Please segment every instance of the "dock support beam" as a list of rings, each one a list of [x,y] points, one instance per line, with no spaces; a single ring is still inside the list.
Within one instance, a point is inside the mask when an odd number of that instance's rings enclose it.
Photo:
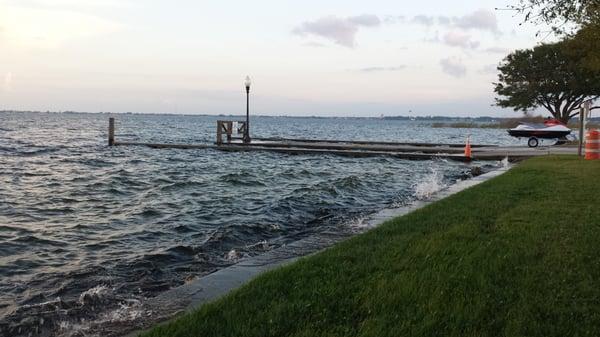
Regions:
[[[110,146],[114,146],[115,140],[115,121],[113,117],[110,117],[109,120],[108,139],[108,145]]]

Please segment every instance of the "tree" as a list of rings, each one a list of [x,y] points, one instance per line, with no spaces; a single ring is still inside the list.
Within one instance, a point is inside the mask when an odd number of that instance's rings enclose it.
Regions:
[[[567,53],[581,56],[581,62],[582,66],[592,71],[600,71],[600,23],[593,23],[583,26],[572,38],[566,39]]]
[[[518,50],[508,55],[499,67],[498,83],[494,83],[495,87],[494,91],[501,97],[496,98],[496,105],[503,107],[510,107],[517,111],[527,112],[533,109],[543,107],[555,117],[565,123],[572,117],[578,114],[579,108],[583,102],[590,99],[594,100],[600,96],[600,71],[589,71],[581,65],[581,56],[572,51],[567,52],[567,41],[551,44],[543,44],[532,49]]]
[[[514,6],[509,6],[513,9],[524,15],[524,21],[539,24],[548,24],[556,34],[571,39],[570,48],[575,48],[582,57],[581,61],[584,67],[594,71],[600,71],[600,0],[519,0],[519,4]]]
[[[525,22],[544,23],[550,25],[555,32],[566,33],[571,27],[575,30],[588,24],[600,22],[600,0],[519,0],[519,4],[510,7],[524,15]]]

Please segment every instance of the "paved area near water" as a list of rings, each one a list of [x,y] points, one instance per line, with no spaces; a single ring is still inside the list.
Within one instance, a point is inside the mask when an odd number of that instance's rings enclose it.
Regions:
[[[490,158],[496,159],[499,157],[508,157],[512,160],[522,159],[530,157],[549,155],[576,155],[579,149],[575,146],[567,146],[563,145],[561,146],[540,146],[535,148],[531,148],[524,146],[493,147],[484,147],[472,149],[473,158],[483,160]]]

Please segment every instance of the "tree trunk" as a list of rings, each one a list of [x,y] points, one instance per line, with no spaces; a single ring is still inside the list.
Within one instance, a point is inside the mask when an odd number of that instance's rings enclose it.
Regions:
[[[570,116],[570,112],[563,114],[563,113],[562,109],[555,109],[551,110],[547,108],[545,109],[556,119],[560,121],[566,125],[569,121],[571,117]]]
[[[556,119],[560,121],[565,124],[567,124],[569,119],[569,117],[567,114],[566,118],[563,116],[560,110],[561,109],[555,110],[551,110],[547,108],[547,111]]]
[[[558,118],[561,122],[565,124],[565,125],[569,123],[570,118],[568,113],[565,117],[564,115],[559,118]]]

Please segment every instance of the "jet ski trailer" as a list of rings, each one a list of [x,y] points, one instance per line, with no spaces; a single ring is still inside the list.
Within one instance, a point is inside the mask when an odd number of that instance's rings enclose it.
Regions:
[[[539,139],[557,139],[559,144],[563,140],[573,131],[556,119],[550,119],[545,121],[543,125],[520,123],[517,127],[507,130],[510,136],[519,138],[524,137],[528,137],[528,147],[537,147],[539,143]]]

